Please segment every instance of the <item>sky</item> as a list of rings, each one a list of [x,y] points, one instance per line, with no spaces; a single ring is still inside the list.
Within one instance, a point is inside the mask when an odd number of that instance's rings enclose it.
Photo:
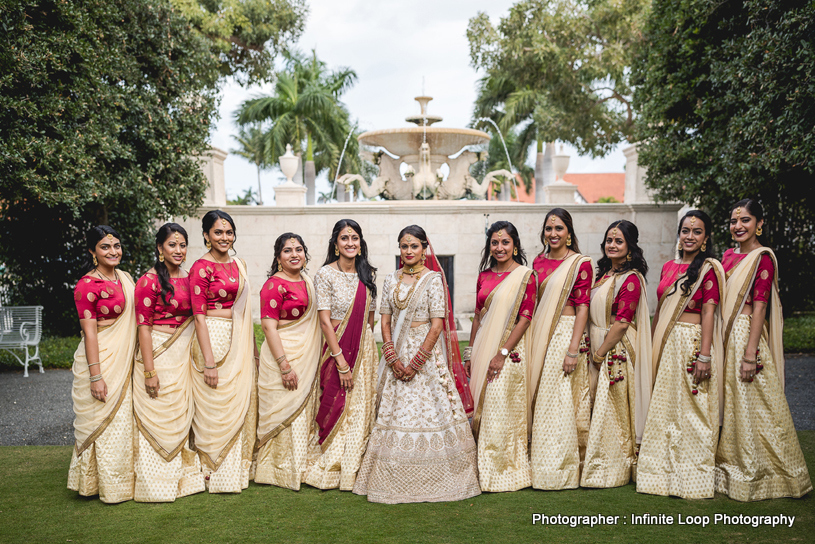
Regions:
[[[341,98],[363,131],[410,126],[403,118],[420,113],[415,97],[424,93],[433,97],[427,113],[444,117],[437,127],[464,127],[471,121],[477,81],[482,75],[471,66],[466,31],[468,20],[480,11],[486,12],[495,25],[507,13],[513,2],[506,0],[471,0],[466,2],[449,0],[309,0],[309,11],[304,32],[296,46],[306,52],[315,49],[319,58],[327,63],[329,68],[349,67],[356,71],[359,81]],[[221,117],[212,135],[212,145],[228,152],[238,146],[233,137],[238,131],[233,119],[234,112],[244,100],[271,92],[271,85],[244,87],[229,82],[224,85],[220,110]],[[253,164],[231,152],[225,163],[226,194],[231,198],[257,187],[257,170]],[[625,160],[621,146],[602,159],[577,156],[576,151],[566,143],[563,153],[571,155],[568,173],[624,172]],[[266,204],[272,204],[273,187],[285,179],[277,168],[261,173],[262,193]],[[318,178],[317,191],[328,191],[328,182]]]

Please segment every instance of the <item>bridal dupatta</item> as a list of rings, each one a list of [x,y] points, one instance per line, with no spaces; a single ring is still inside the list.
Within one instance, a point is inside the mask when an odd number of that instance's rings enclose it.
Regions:
[[[527,335],[530,341],[527,376],[528,432],[531,438],[532,427],[536,401],[545,358],[548,346],[566,303],[577,279],[580,266],[585,262],[591,263],[591,258],[580,254],[576,254],[563,261],[538,287],[538,295],[539,301]]]
[[[341,386],[339,374],[336,369],[334,357],[331,357],[328,342],[323,342],[320,360],[320,386],[322,390],[316,420],[319,427],[319,442],[323,452],[327,450],[341,424],[345,413],[346,395]],[[360,281],[357,288],[354,301],[335,330],[339,346],[343,353],[345,360],[352,369],[355,384],[358,376],[358,359],[363,351],[363,338],[367,324],[368,310],[370,306],[370,295],[365,285]]]
[[[526,285],[533,271],[526,266],[519,266],[508,275],[490,294],[484,304],[480,324],[472,347],[471,378],[470,384],[475,410],[473,418],[473,433],[477,441],[487,384],[487,373],[490,361],[497,352],[499,347],[505,343],[515,325],[525,293]]]
[[[249,414],[254,384],[253,346],[254,338],[246,268],[241,259],[235,259],[239,270],[239,289],[232,310],[232,334],[229,350],[220,361],[216,361],[219,381],[216,389],[211,389],[201,378],[192,379],[196,405],[192,424],[195,448],[201,455],[202,462],[211,469],[217,470],[239,437],[247,417],[255,415]],[[196,339],[193,345],[193,371],[203,375],[205,363]]]
[[[288,362],[298,378],[298,386],[296,390],[290,391],[284,387],[281,374],[267,343],[263,343],[260,355],[260,369],[258,381],[258,425],[256,450],[260,448],[290,425],[301,413],[317,389],[317,373],[320,357],[321,335],[316,305],[316,297],[313,282],[307,275],[301,274],[308,290],[308,305],[304,313],[298,320],[278,326],[277,330]]]
[[[634,417],[634,425],[637,443],[641,442],[649,406],[653,383],[651,355],[652,342],[649,328],[650,320],[646,296],[645,281],[640,272],[630,271],[626,273],[614,275],[599,285],[595,284],[590,306],[590,338],[592,346],[601,346],[608,331],[615,321],[610,311],[615,298],[629,274],[636,274],[639,278],[642,287],[636,313],[636,323],[630,323],[621,341],[624,346],[634,370],[634,392],[635,396]],[[592,380],[592,389],[595,390],[599,372],[594,365],[590,365],[590,376]]]
[[[706,274],[712,269],[716,275],[719,283],[719,289],[720,301],[716,308],[711,348],[718,386],[719,412],[721,419],[724,399],[723,391],[724,385],[723,377],[725,364],[724,355],[725,353],[722,332],[721,308],[725,306],[725,272],[720,262],[712,258],[707,258],[701,268],[697,280],[687,295],[682,294],[680,282],[686,278],[685,274],[680,274],[672,286],[667,289],[660,300],[658,308],[659,318],[652,339],[652,355],[651,366],[652,384],[655,383],[664,347],[673,328],[682,315],[693,296],[702,286]]]
[[[100,369],[109,393],[105,403],[92,398],[90,386],[90,374],[85,351],[84,333],[74,355],[72,397],[75,414],[74,427],[76,456],[81,455],[105,430],[116,415],[124,400],[131,385],[131,375],[137,332],[134,305],[134,293],[135,285],[129,274],[123,273],[119,275],[125,298],[124,310],[112,324],[100,326],[97,330]]]
[[[744,259],[726,274],[727,281],[725,290],[726,296],[725,301],[719,304],[722,309],[723,335],[726,351],[736,318],[740,315],[746,299],[749,295],[756,276],[757,269],[761,256],[766,254],[772,259],[775,270],[769,307],[769,313],[762,334],[768,344],[783,392],[785,388],[785,363],[783,345],[783,316],[778,287],[778,264],[774,253],[769,247],[760,247],[747,254]]]

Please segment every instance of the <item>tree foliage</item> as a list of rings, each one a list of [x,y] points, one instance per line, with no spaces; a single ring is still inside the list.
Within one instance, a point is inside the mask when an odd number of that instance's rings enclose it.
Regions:
[[[273,63],[278,53],[286,49],[286,44],[295,42],[302,32],[308,9],[304,0],[171,0],[172,5],[191,22],[195,31],[210,41],[212,52],[219,56],[221,76],[234,76],[239,83],[244,84],[271,79],[274,69]]]
[[[712,2],[705,0],[654,0],[652,17],[646,27],[633,78],[638,87],[635,98],[638,112],[639,161],[648,168],[647,182],[661,200],[677,200],[694,204],[710,212],[725,239],[730,239],[724,227],[732,203],[746,197],[758,197],[766,213],[763,242],[777,250],[785,311],[814,307],[815,293],[811,288],[815,279],[815,259],[812,250],[815,239],[815,119],[815,1],[755,0]]]
[[[514,5],[497,26],[493,26],[484,12],[470,19],[467,31],[472,65],[486,73],[480,82],[474,115],[492,117],[506,133],[517,125],[519,138],[526,143],[561,140],[573,144],[582,155],[602,156],[632,134],[633,116],[629,78],[632,46],[639,37],[639,31],[649,2],[645,0],[522,0]]]
[[[208,41],[193,31],[188,21],[175,11],[167,0],[102,0],[79,2],[67,0],[31,0],[7,4],[0,17],[3,46],[0,50],[0,118],[3,136],[0,145],[0,260],[6,266],[0,280],[5,288],[7,304],[44,304],[47,329],[63,333],[77,329],[71,289],[79,277],[86,229],[95,224],[110,224],[120,232],[125,250],[122,268],[137,274],[152,262],[156,221],[193,213],[203,198],[206,182],[196,158],[208,150],[209,125],[216,114],[219,65]]]

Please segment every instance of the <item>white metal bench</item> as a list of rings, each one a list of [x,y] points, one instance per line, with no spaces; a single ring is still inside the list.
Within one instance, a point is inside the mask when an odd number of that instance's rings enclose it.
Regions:
[[[28,369],[29,363],[36,361],[39,368],[39,372],[43,373],[42,361],[39,355],[39,343],[41,338],[42,324],[42,306],[19,306],[15,307],[0,307],[0,349],[7,351],[13,355],[24,368],[24,377],[28,377]],[[20,349],[25,351],[25,362],[13,350]],[[35,351],[33,355],[29,354],[29,347],[34,347]]]

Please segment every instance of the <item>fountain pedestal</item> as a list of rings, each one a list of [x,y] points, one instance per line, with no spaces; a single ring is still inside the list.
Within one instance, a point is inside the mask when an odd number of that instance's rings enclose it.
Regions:
[[[279,160],[281,171],[288,178],[286,182],[274,188],[277,207],[304,207],[306,203],[305,198],[307,192],[307,188],[292,181],[292,177],[298,172],[300,164],[300,158],[296,156],[292,153],[291,145],[287,144],[286,152]]]

